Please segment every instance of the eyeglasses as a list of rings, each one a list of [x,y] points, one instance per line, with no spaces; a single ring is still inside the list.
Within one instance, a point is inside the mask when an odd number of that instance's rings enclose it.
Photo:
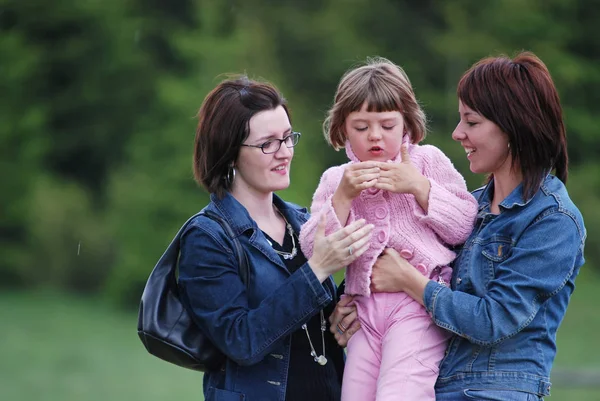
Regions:
[[[272,154],[278,152],[284,142],[287,148],[292,148],[298,143],[301,132],[293,132],[287,136],[282,139],[271,139],[265,142],[260,145],[255,145],[241,144],[241,146],[260,148],[264,154]]]

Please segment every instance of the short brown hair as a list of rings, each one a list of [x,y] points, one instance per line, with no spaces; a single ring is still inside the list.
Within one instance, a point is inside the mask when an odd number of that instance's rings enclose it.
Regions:
[[[366,101],[368,112],[398,111],[402,114],[412,143],[418,143],[426,137],[426,115],[419,105],[408,77],[402,68],[390,61],[382,57],[368,58],[365,63],[346,72],[338,85],[333,104],[323,124],[323,131],[327,142],[337,150],[345,146],[346,138],[344,123],[347,117],[352,112],[359,111]]]
[[[224,80],[208,94],[204,100],[198,114],[198,125],[196,130],[193,167],[195,180],[210,193],[216,193],[220,198],[230,189],[231,184],[226,178],[231,167],[237,159],[241,145],[247,138],[249,134],[249,121],[257,113],[282,106],[290,118],[286,101],[278,90],[271,83],[252,80],[245,76],[241,76]]]
[[[532,52],[522,52],[513,58],[504,56],[484,58],[472,66],[460,79],[457,90],[458,99],[466,105],[497,125],[508,137],[511,155],[523,176],[523,194],[526,199],[532,197],[538,190],[545,176],[554,169],[558,178],[566,184],[568,176],[568,159],[566,133],[559,96],[546,65]]]

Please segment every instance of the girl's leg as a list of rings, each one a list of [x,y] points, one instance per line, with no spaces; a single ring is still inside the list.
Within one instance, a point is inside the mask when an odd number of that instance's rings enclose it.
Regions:
[[[381,340],[384,327],[378,322],[383,320],[385,301],[387,294],[381,293],[366,297],[355,297],[355,303],[362,328],[350,338],[347,348],[347,355],[342,384],[342,401],[375,401],[377,382],[380,370],[381,356]]]
[[[377,387],[377,401],[400,400],[406,400],[435,401],[435,396],[434,386],[439,372],[439,365],[445,352],[450,333],[436,326],[423,307],[409,297],[404,294],[398,294],[398,301],[390,311],[387,329],[382,338],[382,357],[379,380]]]

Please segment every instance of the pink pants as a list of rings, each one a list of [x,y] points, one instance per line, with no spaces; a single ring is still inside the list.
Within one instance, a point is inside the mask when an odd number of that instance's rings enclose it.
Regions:
[[[435,401],[434,385],[439,371],[438,367],[444,355],[450,333],[435,325],[423,306],[404,293],[375,293],[368,297],[356,297],[355,302],[362,329],[352,336],[347,347],[348,354],[342,384],[342,401],[381,401],[396,400],[421,401],[430,400]]]

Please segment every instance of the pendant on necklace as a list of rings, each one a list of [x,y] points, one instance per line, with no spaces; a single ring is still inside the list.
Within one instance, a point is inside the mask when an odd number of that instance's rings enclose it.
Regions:
[[[282,257],[286,260],[293,259],[297,254],[297,249],[294,247],[292,250],[292,252],[288,254],[281,254]]]
[[[310,354],[313,358],[315,362],[322,366],[326,365],[328,361],[325,356],[325,345],[324,332],[326,329],[326,324],[323,310],[320,311],[321,334],[322,346],[322,350],[323,350],[321,355],[317,355],[316,351],[311,340],[308,329],[306,323],[302,325],[302,329],[305,331],[311,350]]]

